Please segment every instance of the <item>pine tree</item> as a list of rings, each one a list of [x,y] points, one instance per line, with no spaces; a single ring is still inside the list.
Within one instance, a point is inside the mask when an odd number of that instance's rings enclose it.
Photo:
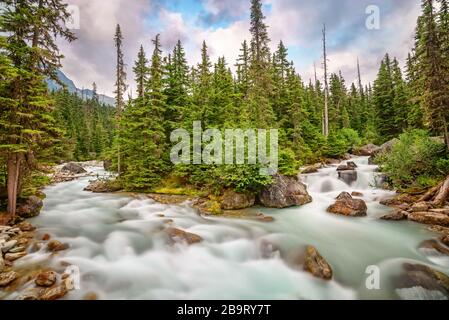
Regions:
[[[7,166],[8,212],[10,216],[14,217],[16,212],[17,198],[20,194],[24,178],[34,167],[37,159],[47,155],[51,145],[58,142],[61,132],[51,114],[52,108],[52,102],[49,96],[44,77],[55,77],[55,70],[60,67],[60,61],[61,57],[55,39],[60,36],[68,41],[74,41],[75,35],[63,26],[70,15],[66,9],[67,5],[58,0],[41,0],[37,2],[29,0],[4,2],[0,18],[2,68],[9,78],[1,85],[2,95],[2,109],[0,127],[0,149],[6,160]]]
[[[248,95],[245,103],[248,110],[247,113],[251,122],[259,128],[268,128],[273,126],[275,118],[270,98],[273,91],[273,85],[271,77],[271,56],[269,46],[270,39],[269,38],[266,24],[264,22],[265,17],[262,11],[262,4],[261,0],[251,0],[251,24],[250,31],[252,36],[250,44],[251,55],[250,59],[249,78],[250,86],[248,90]]]
[[[433,0],[424,0],[422,5],[423,9],[423,24],[421,36],[422,40],[419,47],[416,50],[419,67],[421,73],[423,88],[423,103],[426,115],[427,122],[430,128],[444,135],[447,146],[449,150],[448,118],[449,112],[449,96],[446,67],[445,69],[446,60],[444,60],[441,40],[438,31]]]
[[[114,93],[116,94],[116,111],[117,135],[118,139],[117,146],[117,171],[120,176],[122,169],[120,137],[121,130],[120,127],[122,111],[125,105],[124,98],[124,94],[127,88],[126,81],[126,74],[125,70],[124,57],[122,49],[123,43],[123,37],[119,23],[116,28],[116,31],[114,39],[116,50],[116,81],[115,86],[116,88]]]
[[[139,99],[143,99],[145,90],[145,86],[148,78],[149,69],[148,68],[148,61],[144,50],[143,45],[141,45],[135,65],[133,69],[134,75],[135,73],[135,79],[137,86],[137,94]]]

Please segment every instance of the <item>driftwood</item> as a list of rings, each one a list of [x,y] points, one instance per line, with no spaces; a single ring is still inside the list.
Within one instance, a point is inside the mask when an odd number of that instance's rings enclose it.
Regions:
[[[434,197],[442,186],[444,184],[442,183],[441,183],[436,186],[430,189],[416,201],[419,202],[425,202],[430,200],[434,198]]]
[[[449,195],[449,175],[439,189],[434,198],[432,204],[436,207],[442,206],[445,202]]]

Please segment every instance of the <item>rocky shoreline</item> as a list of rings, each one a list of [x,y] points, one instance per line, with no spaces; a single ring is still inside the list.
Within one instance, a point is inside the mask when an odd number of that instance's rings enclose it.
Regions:
[[[73,287],[71,283],[70,274],[62,272],[58,272],[45,266],[44,264],[36,266],[31,270],[19,266],[15,263],[29,254],[39,251],[43,251],[51,255],[55,255],[69,248],[69,246],[56,240],[51,240],[48,234],[39,237],[39,234],[33,226],[28,222],[23,222],[13,226],[0,226],[0,298],[5,297],[14,292],[21,292],[15,300],[56,300],[64,297]]]

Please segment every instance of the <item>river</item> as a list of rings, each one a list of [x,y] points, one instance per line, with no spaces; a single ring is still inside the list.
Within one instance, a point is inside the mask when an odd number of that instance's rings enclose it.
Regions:
[[[396,290],[391,279],[401,273],[403,262],[423,263],[449,274],[449,259],[428,250],[419,249],[420,242],[436,237],[425,226],[406,221],[402,222],[381,221],[377,218],[392,210],[377,203],[382,197],[393,196],[391,192],[375,188],[376,167],[369,165],[366,157],[351,159],[358,164],[358,179],[351,186],[338,179],[335,166],[323,169],[316,173],[302,176],[314,201],[305,206],[279,210],[257,208],[275,219],[272,223],[215,217],[201,217],[187,204],[178,206],[160,204],[143,196],[134,196],[123,194],[95,194],[83,191],[90,177],[47,187],[45,191],[47,196],[41,215],[29,221],[38,228],[40,234],[49,233],[52,237],[70,245],[69,250],[53,256],[43,250],[30,254],[16,262],[19,267],[45,263],[58,270],[69,264],[79,269],[81,277],[79,289],[70,292],[66,299],[81,299],[87,292],[93,292],[101,299],[374,299],[441,298],[421,289]],[[287,261],[298,252],[302,252],[305,245],[314,245],[331,265],[334,272],[333,281],[326,281],[315,278],[300,267],[296,268]],[[360,191],[368,206],[368,216],[361,218],[340,217],[327,213],[326,209],[341,191]],[[164,230],[168,225],[199,235],[205,240],[201,243],[189,246],[181,244],[168,245]],[[366,280],[369,275],[366,271],[370,265],[380,270],[380,288],[367,288]],[[89,168],[94,173],[105,174],[100,168]],[[19,293],[13,293],[9,298],[13,299]]]

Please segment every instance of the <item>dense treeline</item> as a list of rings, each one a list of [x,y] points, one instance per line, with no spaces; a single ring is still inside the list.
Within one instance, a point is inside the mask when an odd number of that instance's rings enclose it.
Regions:
[[[325,157],[340,157],[362,143],[383,143],[412,128],[429,128],[432,134],[444,135],[449,112],[447,98],[448,91],[447,53],[448,41],[447,0],[440,0],[440,12],[436,14],[434,1],[423,0],[423,16],[419,18],[416,46],[407,61],[405,77],[397,59],[386,54],[381,64],[377,78],[372,87],[363,85],[357,61],[359,78],[357,83],[347,84],[341,73],[331,74],[329,78],[329,99],[328,103],[329,137],[324,135],[323,128],[325,87],[319,80],[304,82],[289,59],[287,47],[281,41],[275,52],[270,53],[268,28],[264,22],[261,1],[251,0],[251,39],[242,43],[235,74],[231,73],[230,64],[223,56],[214,63],[209,58],[207,43],[203,43],[200,63],[195,66],[188,66],[182,44],[178,42],[172,52],[164,55],[161,49],[159,35],[153,40],[154,49],[149,60],[142,47],[133,69],[138,87],[138,97],[128,102],[121,119],[121,135],[114,146],[121,146],[120,156],[123,162],[121,176],[124,186],[129,189],[148,190],[167,180],[219,189],[229,187],[245,190],[255,190],[270,180],[257,174],[257,165],[233,166],[172,165],[169,160],[170,132],[176,128],[192,129],[192,121],[201,121],[202,128],[277,128],[280,133],[280,169],[282,173],[293,174],[301,164],[317,161]]]
[[[62,137],[63,141],[62,145],[64,152],[62,156],[62,160],[72,160],[81,161],[99,159],[103,158],[105,153],[112,147],[113,138],[115,133],[114,121],[115,113],[115,108],[99,102],[94,83],[94,93],[92,99],[84,99],[78,95],[64,90],[57,91],[52,94],[54,101],[54,110],[53,112],[56,122],[63,132]]]
[[[373,84],[363,85],[362,74],[357,61],[358,81],[348,85],[340,72],[330,74],[324,83],[316,79],[303,81],[289,58],[287,48],[281,40],[274,53],[270,49],[270,39],[260,0],[251,0],[251,38],[241,44],[238,61],[226,61],[224,57],[211,61],[207,44],[203,42],[200,64],[189,66],[183,46],[179,40],[172,52],[162,53],[160,35],[154,37],[152,54],[147,55],[142,47],[132,70],[137,84],[137,96],[127,100],[123,97],[127,89],[121,28],[117,27],[115,39],[117,57],[116,110],[100,104],[96,97],[86,100],[64,91],[49,93],[44,79],[53,78],[62,58],[55,43],[56,35],[71,41],[76,37],[63,26],[69,15],[61,1],[7,0],[0,16],[0,96],[2,107],[0,118],[0,180],[8,192],[8,213],[14,214],[17,196],[21,193],[25,182],[39,163],[65,159],[85,160],[107,156],[113,160],[123,186],[129,190],[153,190],[158,187],[192,186],[217,191],[227,188],[254,192],[271,181],[270,177],[259,174],[260,165],[175,165],[170,161],[171,133],[178,128],[184,128],[193,133],[193,121],[200,121],[202,129],[215,128],[221,130],[232,128],[279,129],[279,170],[285,174],[294,174],[302,164],[315,162],[327,157],[340,157],[360,145],[371,142],[380,144],[404,133],[402,144],[396,149],[411,152],[418,150],[438,168],[438,174],[428,174],[429,166],[422,166],[416,170],[427,184],[445,173],[447,152],[429,142],[428,136],[444,136],[448,147],[449,141],[447,125],[449,118],[449,17],[447,0],[422,0],[423,13],[418,20],[414,47],[402,69],[398,59],[386,54],[380,66],[377,78]],[[400,166],[406,161],[398,156],[385,160],[392,177],[414,166]],[[409,185],[418,175],[413,173],[397,185]],[[423,161],[416,151],[407,158]],[[426,131],[409,131],[422,128]]]

